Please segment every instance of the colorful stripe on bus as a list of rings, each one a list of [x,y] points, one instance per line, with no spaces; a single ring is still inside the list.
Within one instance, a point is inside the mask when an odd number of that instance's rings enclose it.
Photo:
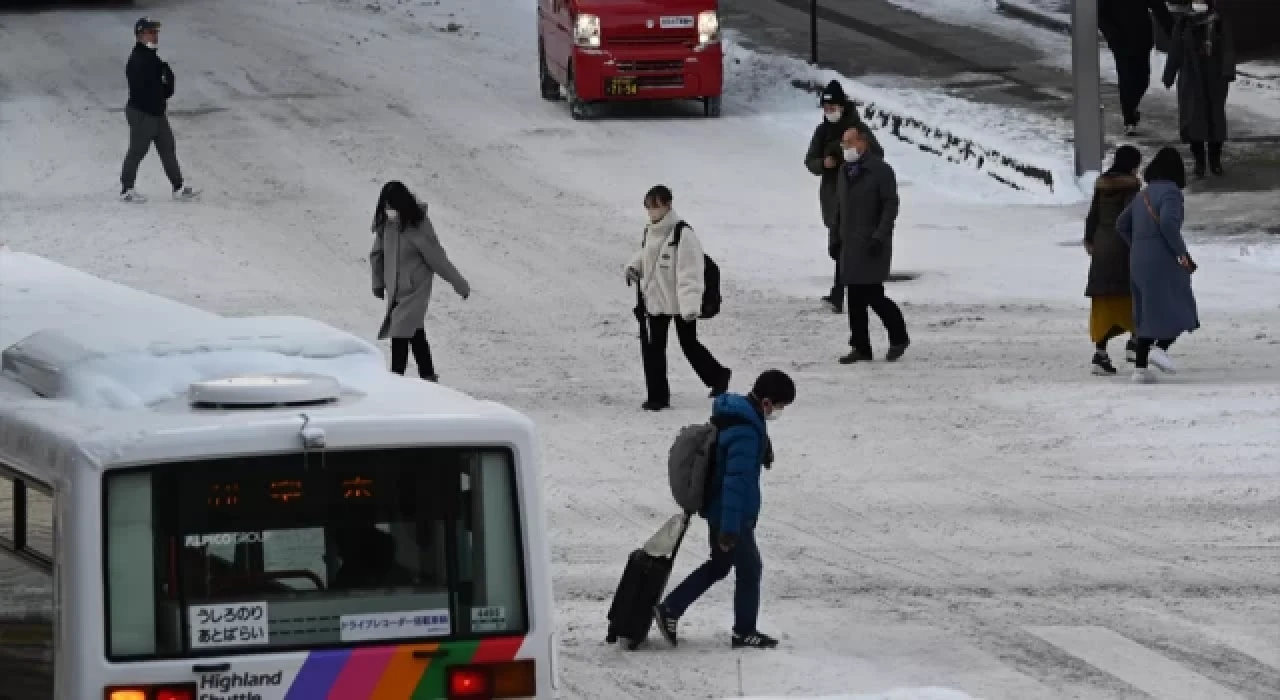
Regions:
[[[300,664],[291,668],[260,669],[266,674],[249,671],[243,674],[204,674],[198,681],[200,698],[250,698],[265,700],[436,700],[445,696],[446,667],[463,664],[494,663],[514,660],[526,638],[522,637],[503,637],[478,641],[399,645],[310,652]],[[416,658],[415,652],[429,652]],[[238,669],[245,669],[245,664],[237,664]]]

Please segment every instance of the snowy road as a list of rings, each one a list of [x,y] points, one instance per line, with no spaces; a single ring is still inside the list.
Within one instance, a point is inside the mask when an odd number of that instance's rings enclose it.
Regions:
[[[1280,685],[1280,306],[1275,269],[1240,261],[1239,249],[1197,247],[1203,331],[1174,347],[1183,372],[1153,387],[1089,377],[1079,209],[1010,203],[1011,192],[889,142],[904,188],[895,267],[920,276],[890,289],[904,304],[915,344],[902,364],[840,367],[847,327],[815,304],[829,277],[813,179],[800,166],[815,114],[811,100],[734,69],[725,119],[712,121],[669,107],[626,111],[599,122],[574,123],[563,106],[538,99],[532,0],[174,2],[141,4],[165,23],[162,52],[178,76],[172,111],[182,164],[206,194],[194,205],[168,202],[156,157],[144,161],[138,188],[154,196],[144,207],[114,202],[124,142],[124,62],[137,9],[0,15],[0,242],[222,313],[304,313],[372,338],[381,306],[368,292],[368,224],[380,182],[400,177],[426,197],[443,242],[476,291],[467,303],[438,288],[428,327],[444,382],[529,411],[543,429],[567,698],[714,697],[878,691],[899,686],[945,686],[985,698],[1276,698]],[[739,654],[728,651],[729,585],[689,614],[681,651],[620,652],[603,645],[604,613],[624,559],[669,513],[664,451],[677,426],[705,417],[705,394],[672,347],[676,411],[643,415],[639,355],[621,264],[639,240],[644,189],[661,180],[726,272],[726,312],[703,329],[710,349],[736,370],[734,390],[771,365],[790,370],[800,383],[800,400],[774,428],[779,464],[767,474],[760,536],[766,576],[762,629],[785,640],[777,654]],[[692,553],[677,564],[677,576],[698,562]]]

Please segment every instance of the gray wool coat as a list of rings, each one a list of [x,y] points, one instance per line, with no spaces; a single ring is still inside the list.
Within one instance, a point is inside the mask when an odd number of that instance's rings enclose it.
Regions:
[[[825,120],[816,127],[805,156],[805,167],[814,175],[820,177],[819,202],[824,224],[829,230],[833,228],[835,219],[835,211],[838,204],[836,195],[838,174],[844,162],[841,138],[848,129],[856,126],[867,134],[871,152],[882,158],[885,152],[874,134],[869,131],[858,115],[854,105],[846,104],[840,121],[832,123]],[[826,168],[824,162],[827,156],[833,157],[837,162],[836,168]]]
[[[1180,18],[1174,28],[1163,78],[1166,87],[1171,87],[1176,79],[1179,110],[1180,135],[1183,142],[1199,142],[1222,143],[1228,139],[1226,107],[1230,83],[1236,79],[1236,65],[1234,45],[1229,27],[1215,13],[1210,21],[1194,18]]]
[[[832,235],[840,245],[840,265],[841,283],[847,285],[881,284],[888,280],[890,273],[894,227],[899,210],[899,198],[895,172],[889,164],[873,153],[868,153],[857,164],[857,174],[850,178],[850,169],[847,163],[841,165],[837,185],[837,205]],[[880,241],[884,245],[878,255],[871,256],[869,248],[873,239]]]
[[[1199,328],[1198,310],[1191,283],[1191,273],[1178,264],[1177,258],[1189,254],[1181,233],[1184,217],[1184,195],[1173,182],[1157,181],[1152,183],[1130,203],[1117,220],[1116,231],[1130,247],[1130,256],[1134,317],[1138,337],[1154,339],[1170,339]]]
[[[453,286],[457,293],[466,299],[470,293],[469,284],[449,259],[438,238],[429,218],[425,218],[418,227],[406,227],[402,233],[397,222],[389,222],[380,230],[374,230],[375,239],[370,256],[373,290],[384,290],[386,309],[378,334],[379,339],[412,337],[418,329],[423,329],[431,295],[434,278],[438,274]]]

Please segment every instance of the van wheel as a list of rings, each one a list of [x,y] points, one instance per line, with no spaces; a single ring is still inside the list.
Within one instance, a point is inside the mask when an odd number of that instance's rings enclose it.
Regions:
[[[547,65],[544,46],[539,41],[539,66],[540,88],[541,96],[544,100],[553,101],[558,101],[561,97],[560,86],[550,74]]]
[[[710,118],[717,118],[721,116],[722,110],[722,101],[721,97],[709,97],[703,98],[704,116]]]
[[[592,106],[588,103],[582,100],[578,95],[576,87],[576,78],[571,65],[568,72],[566,89],[570,115],[575,120],[586,120],[591,118],[592,114]]]

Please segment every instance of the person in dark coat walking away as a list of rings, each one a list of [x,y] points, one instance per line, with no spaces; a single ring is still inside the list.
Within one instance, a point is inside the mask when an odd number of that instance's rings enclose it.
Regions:
[[[1216,0],[1194,3],[1192,12],[1179,19],[1173,32],[1163,80],[1166,87],[1171,87],[1176,79],[1181,140],[1189,145],[1195,161],[1195,176],[1204,178],[1207,166],[1216,176],[1224,173],[1222,162],[1223,145],[1228,137],[1226,106],[1230,85],[1236,78],[1236,58],[1230,27],[1216,9]]]
[[[1107,346],[1109,341],[1125,332],[1134,333],[1133,304],[1131,293],[1129,247],[1116,233],[1116,221],[1143,186],[1136,174],[1142,160],[1141,154],[1135,147],[1126,145],[1117,149],[1111,168],[1097,180],[1085,227],[1084,246],[1090,258],[1086,296],[1091,297],[1090,336],[1096,347],[1092,362],[1094,375],[1113,375],[1117,372],[1109,357]],[[1136,356],[1136,341],[1131,337],[1127,349]]]
[[[374,214],[373,231],[375,238],[370,257],[373,291],[375,297],[386,300],[386,309],[377,337],[391,340],[391,371],[404,375],[411,348],[421,377],[434,382],[438,380],[424,326],[435,276],[439,275],[452,285],[457,294],[466,300],[470,294],[469,284],[449,259],[427,215],[427,208],[400,181],[389,181],[382,189]]]
[[[821,300],[836,313],[842,313],[846,289],[841,281],[839,238],[832,233],[835,218],[836,200],[836,187],[840,166],[843,161],[841,139],[846,130],[854,126],[865,127],[857,114],[856,107],[848,98],[840,82],[833,79],[820,97],[824,118],[815,130],[805,157],[806,168],[814,175],[820,177],[819,198],[823,222],[828,232],[828,253],[835,263],[835,272],[831,292]],[[883,150],[875,136],[866,128],[870,151],[880,157],[884,155]]]
[[[894,228],[899,209],[899,199],[895,172],[891,166],[871,150],[868,128],[855,126],[846,130],[842,137],[842,164],[838,174],[835,218],[832,232],[833,244],[839,244],[841,281],[847,288],[851,352],[839,360],[844,365],[873,359],[868,323],[868,307],[878,315],[888,332],[890,346],[886,359],[891,362],[900,359],[910,343],[904,318],[898,306],[885,295],[884,286],[890,275]]]
[[[732,648],[775,648],[779,642],[757,629],[762,571],[762,563],[755,535],[762,502],[760,482],[762,471],[770,462],[771,449],[765,421],[774,420],[796,399],[796,388],[792,379],[780,370],[769,370],[761,373],[749,395],[724,394],[713,403],[713,421],[727,419],[734,422],[719,432],[707,503],[700,513],[707,521],[710,533],[710,559],[693,572],[655,608],[655,617],[659,631],[672,647],[678,644],[678,623],[689,607],[733,569],[737,572],[734,596],[734,622],[731,644]]]
[[[1175,366],[1166,351],[1179,335],[1199,328],[1198,310],[1190,279],[1196,267],[1183,240],[1185,168],[1181,157],[1174,148],[1164,148],[1158,153],[1143,173],[1148,185],[1121,214],[1116,224],[1116,231],[1130,247],[1131,272],[1135,322],[1138,339],[1136,365],[1133,381],[1150,383],[1155,378],[1148,368],[1148,360],[1166,373],[1175,373]]]
[[[145,197],[136,192],[135,185],[138,167],[154,142],[167,177],[172,185],[174,200],[189,200],[199,196],[199,190],[184,182],[176,154],[176,142],[166,114],[167,100],[174,95],[175,79],[169,64],[157,57],[160,22],[144,17],[136,21],[134,29],[136,42],[126,66],[129,95],[125,113],[130,135],[128,148],[121,171],[121,201],[138,203],[146,201]]]
[[[1165,35],[1169,35],[1173,26],[1173,18],[1164,0],[1100,0],[1098,7],[1098,24],[1112,53],[1116,66],[1121,105],[1126,134],[1135,136],[1141,116],[1139,106],[1150,85],[1151,73],[1150,55],[1156,44],[1152,20],[1153,16]]]
[[[670,389],[667,377],[666,349],[670,325],[674,323],[680,345],[690,365],[716,398],[729,388],[732,372],[718,362],[697,337],[697,321],[701,314],[705,285],[705,258],[702,246],[695,232],[672,208],[673,196],[669,188],[659,184],[649,190],[644,199],[648,220],[641,247],[625,266],[626,283],[639,285],[637,317],[644,326],[643,338],[649,339],[642,350],[648,397],[641,408],[648,411],[659,411],[670,407]]]

